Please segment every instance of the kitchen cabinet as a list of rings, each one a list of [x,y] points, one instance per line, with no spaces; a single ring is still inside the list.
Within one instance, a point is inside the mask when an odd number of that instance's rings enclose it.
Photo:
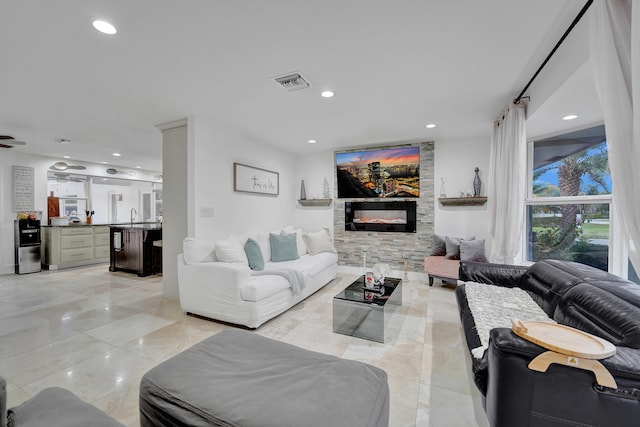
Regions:
[[[160,225],[152,224],[135,224],[131,225],[110,226],[110,271],[122,271],[135,273],[139,276],[146,276],[158,272],[154,266],[153,257],[154,253],[153,248],[153,242],[158,241],[162,239],[162,229]]]
[[[104,225],[79,225],[75,226],[42,226],[42,263],[48,270],[54,270],[85,265],[107,262],[109,258],[108,247],[108,235],[109,227]]]

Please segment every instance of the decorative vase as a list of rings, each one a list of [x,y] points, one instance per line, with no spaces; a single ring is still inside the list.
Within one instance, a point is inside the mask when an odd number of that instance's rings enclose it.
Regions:
[[[475,169],[475,177],[473,181],[474,197],[479,197],[481,193],[481,180],[478,174],[479,173],[479,169],[477,166]]]
[[[304,182],[304,180],[301,180],[300,196],[300,200],[306,200],[306,192]]]
[[[447,197],[446,194],[445,183],[444,178],[441,178],[440,196],[441,197],[445,198]]]

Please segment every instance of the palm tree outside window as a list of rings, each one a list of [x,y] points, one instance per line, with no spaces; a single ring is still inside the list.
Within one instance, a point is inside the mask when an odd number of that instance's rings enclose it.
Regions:
[[[606,137],[604,125],[530,142],[530,177],[529,196],[526,201],[527,235],[526,257],[530,262],[548,258],[576,261],[608,271],[611,239],[610,215],[612,184],[609,170]]]

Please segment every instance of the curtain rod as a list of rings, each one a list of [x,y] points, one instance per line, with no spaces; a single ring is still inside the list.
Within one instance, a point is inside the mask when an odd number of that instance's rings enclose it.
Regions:
[[[533,76],[522,90],[518,96],[513,100],[514,104],[519,104],[520,100],[523,96],[526,91],[536,78],[556,51],[560,46],[575,26],[581,19],[593,2],[593,0],[588,0],[575,18],[551,51],[545,59],[542,64],[538,69]]]

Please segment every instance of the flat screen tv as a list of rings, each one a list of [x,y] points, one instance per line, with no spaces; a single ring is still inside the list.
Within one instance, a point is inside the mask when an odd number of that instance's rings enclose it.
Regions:
[[[338,198],[418,198],[420,194],[420,146],[402,146],[396,147],[345,152],[336,152],[336,159]]]

